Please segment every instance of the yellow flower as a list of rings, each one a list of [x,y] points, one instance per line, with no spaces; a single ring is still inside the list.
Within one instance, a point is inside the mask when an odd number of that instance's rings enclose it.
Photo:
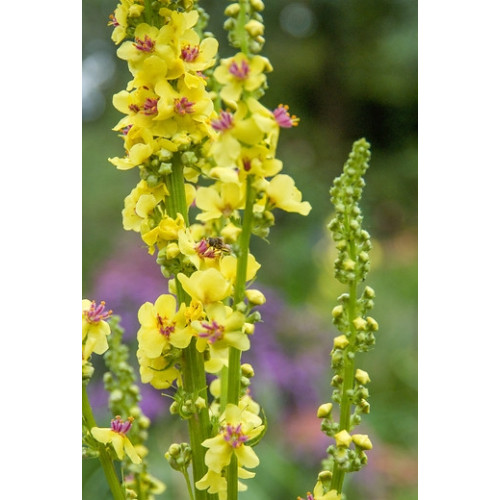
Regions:
[[[234,211],[244,207],[245,193],[242,185],[235,183],[217,183],[208,187],[200,187],[197,192],[195,201],[196,205],[202,212],[196,216],[196,219],[202,221],[208,221],[222,217],[230,217]]]
[[[251,412],[229,403],[219,420],[221,426],[219,432],[215,437],[207,439],[201,444],[208,449],[205,455],[205,462],[208,468],[214,472],[219,473],[230,463],[233,452],[238,460],[238,465],[242,467],[254,468],[259,464],[259,460],[252,447],[245,445],[245,442],[259,435],[263,430],[262,420],[258,416]]]
[[[309,492],[306,497],[306,499],[302,499],[301,497],[298,497],[298,500],[341,500],[342,497],[340,493],[339,495],[336,490],[331,490],[325,493],[324,492],[324,488],[321,482],[322,481],[318,481],[315,486],[312,494]]]
[[[237,270],[237,258],[231,254],[227,256],[223,257],[220,263],[220,270],[224,277],[233,284],[234,284],[236,280]],[[245,281],[248,281],[254,278],[258,270],[261,266],[256,260],[252,254],[248,254],[248,258],[247,265]]]
[[[93,437],[98,441],[104,444],[111,443],[119,459],[122,461],[126,453],[134,464],[138,464],[142,462],[141,458],[132,444],[126,435],[130,428],[134,419],[131,417],[126,421],[122,421],[121,416],[116,416],[111,422],[111,428],[103,428],[93,427],[91,430]]]
[[[153,387],[157,389],[165,389],[170,387],[180,375],[178,368],[164,357],[151,358],[145,355],[145,354],[140,348],[137,352],[137,356],[139,363],[139,370],[141,378],[141,382],[145,384],[148,383]]]
[[[181,214],[177,214],[176,220],[166,215],[162,218],[156,226],[152,228],[147,224],[143,224],[141,227],[141,235],[144,242],[149,246],[149,250],[151,254],[154,252],[154,245],[157,244],[159,248],[163,248],[167,242],[178,239],[178,233],[180,230],[185,228],[184,220]]]
[[[194,332],[187,326],[184,314],[185,304],[182,303],[178,311],[175,297],[167,294],[163,294],[158,297],[154,304],[147,302],[141,306],[138,312],[138,318],[141,325],[137,335],[138,336],[139,348],[147,357],[152,358],[159,357],[165,349],[169,350],[171,345],[181,349],[188,346]]]
[[[265,183],[265,191],[272,208],[276,207],[289,212],[295,212],[304,215],[308,215],[311,209],[309,202],[302,202],[302,194],[296,187],[293,179],[287,175],[279,174],[269,181],[271,182]]]
[[[123,225],[125,230],[131,230],[139,232],[143,221],[151,214],[156,205],[169,194],[164,183],[154,188],[150,188],[145,180],[141,180],[137,185],[125,199],[124,208],[122,212]]]
[[[108,348],[107,337],[111,332],[110,325],[105,321],[111,316],[112,311],[105,311],[105,303],[103,300],[97,307],[95,301],[91,301],[87,299],[82,299],[82,352],[83,360],[86,361],[94,351],[97,354],[103,354]]]
[[[193,321],[191,325],[197,334],[197,338],[196,347],[199,352],[203,352],[208,348],[210,354],[210,358],[205,364],[206,370],[210,373],[217,373],[224,366],[228,365],[229,346],[234,347],[242,351],[247,351],[250,347],[250,343],[248,337],[243,331],[243,326],[245,322],[245,316],[220,302],[218,302],[207,305],[205,310],[207,318],[204,320]]]
[[[185,291],[190,295],[192,299],[197,300],[205,305],[223,300],[231,294],[231,283],[226,280],[219,270],[212,268],[201,271],[196,271],[189,277],[180,272],[177,277]]]
[[[237,53],[233,58],[222,59],[219,66],[215,69],[214,74],[217,81],[223,85],[220,94],[223,100],[227,103],[234,106],[240,98],[243,91],[250,92],[254,91],[264,85],[267,77],[262,73],[272,71],[272,66],[267,58],[258,55],[248,58],[244,53]]]
[[[122,59],[128,62],[129,70],[135,78],[128,86],[139,87],[143,85],[153,85],[162,78],[173,79],[181,76],[184,69],[181,61],[177,56],[175,48],[171,44],[172,26],[166,25],[159,29],[145,23],[141,23],[134,30],[135,41],[125,41],[117,50],[117,56]]]
[[[208,488],[208,493],[214,494],[218,493],[219,497],[219,500],[227,500],[227,479],[221,474],[209,469],[205,475],[200,480],[196,482],[196,488],[200,490],[204,490]],[[246,479],[255,477],[255,473],[246,470],[241,467],[238,467],[238,478]],[[238,491],[243,491],[247,490],[247,486],[242,483],[243,482],[238,481]]]

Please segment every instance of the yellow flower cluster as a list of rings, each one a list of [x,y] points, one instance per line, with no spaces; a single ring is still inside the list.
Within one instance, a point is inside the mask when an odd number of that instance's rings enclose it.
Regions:
[[[169,290],[153,303],[147,302],[139,309],[138,357],[142,382],[159,389],[185,386],[185,351],[194,348],[200,353],[205,373],[219,374],[230,365],[231,351],[248,351],[257,316],[250,310],[266,300],[259,290],[246,290],[246,284],[255,278],[260,265],[249,251],[250,233],[265,237],[274,223],[273,209],[307,215],[311,209],[291,177],[281,173],[283,166],[276,153],[280,129],[296,126],[299,120],[288,113],[288,107],[280,105],[272,111],[258,102],[266,87],[266,74],[273,69],[268,59],[243,49],[232,57],[218,59],[218,40],[202,31],[203,13],[195,2],[122,0],[111,19],[118,57],[126,61],[133,77],[126,88],[113,97],[114,106],[125,115],[115,127],[124,140],[125,156],[109,159],[119,170],[138,168],[141,180],[126,198],[122,213],[124,229],[139,232],[151,255],[155,254],[165,276],[170,279]],[[254,468],[259,462],[251,446],[244,445],[263,431],[258,405],[245,396],[238,404],[226,404],[218,414],[212,405],[212,417],[220,421],[219,434],[201,443],[207,449],[205,461],[208,471],[203,478],[196,477],[198,488],[218,493],[222,499],[226,488],[225,470],[234,454],[238,460],[238,476],[245,479],[254,475],[243,467]],[[262,32],[255,20],[249,20],[244,35],[260,39]],[[264,4],[254,2],[258,11]]]

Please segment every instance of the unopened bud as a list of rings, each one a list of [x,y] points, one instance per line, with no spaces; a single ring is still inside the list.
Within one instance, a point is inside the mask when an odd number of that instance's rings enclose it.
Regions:
[[[344,310],[343,306],[342,305],[338,305],[333,308],[332,313],[333,318],[335,318],[335,319],[341,316]]]
[[[245,26],[245,29],[252,37],[256,37],[260,35],[263,35],[264,31],[264,25],[258,21],[254,20],[250,20]]]
[[[337,336],[334,340],[334,348],[338,348],[343,349],[349,344],[349,341],[345,335],[339,335],[341,336]]]
[[[370,380],[369,376],[367,372],[360,369],[357,369],[355,375],[356,380],[362,384],[364,385],[370,382]]]
[[[353,320],[353,324],[357,331],[358,330],[366,330],[367,321],[364,319],[360,317],[358,317]]]
[[[245,363],[241,365],[241,370],[244,377],[250,378],[254,377],[255,374],[252,365],[248,363]]]
[[[359,447],[365,450],[371,450],[373,446],[368,436],[369,435],[356,434],[352,436],[352,441]]]
[[[254,289],[249,289],[245,291],[245,294],[250,303],[258,305],[263,305],[266,301],[266,299],[263,293],[258,290]]]
[[[334,436],[337,446],[345,447],[349,447],[350,444],[353,438],[351,436],[346,430],[342,430]]]
[[[233,3],[229,5],[228,5],[225,10],[224,12],[225,16],[230,17],[236,17],[239,13],[240,9],[240,5],[237,3]]]
[[[320,405],[317,411],[317,417],[320,418],[327,418],[330,414],[333,406],[332,403],[326,403],[321,405]]]

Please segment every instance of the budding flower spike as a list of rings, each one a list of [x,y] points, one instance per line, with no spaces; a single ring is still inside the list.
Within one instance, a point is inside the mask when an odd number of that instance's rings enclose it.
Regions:
[[[369,394],[366,386],[370,381],[369,373],[354,366],[355,354],[371,350],[375,342],[374,332],[378,330],[378,323],[366,314],[373,306],[374,290],[366,286],[360,296],[357,289],[365,279],[369,270],[369,252],[371,245],[368,233],[362,229],[362,217],[359,203],[364,185],[363,176],[367,169],[370,156],[369,144],[362,138],[355,143],[341,175],[334,180],[330,193],[335,210],[334,218],[328,225],[339,254],[334,264],[336,279],[347,286],[349,291],[338,298],[339,304],[332,309],[332,321],[341,334],[335,337],[331,354],[331,364],[333,371],[332,385],[334,388],[331,400],[339,406],[339,422],[332,417],[331,403],[322,404],[318,411],[318,417],[323,418],[322,431],[335,442],[327,450],[330,456],[330,469],[328,478],[323,482],[321,488],[317,485],[312,498],[328,498],[323,493],[339,499],[342,490],[345,474],[359,470],[368,461],[364,450],[372,449],[372,443],[367,435],[351,434],[351,430],[361,422],[361,415],[369,412],[369,405],[366,400]]]

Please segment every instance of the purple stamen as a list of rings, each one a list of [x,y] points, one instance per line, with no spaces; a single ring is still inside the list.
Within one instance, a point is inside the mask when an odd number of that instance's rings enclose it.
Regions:
[[[221,132],[229,129],[232,128],[233,124],[233,115],[230,113],[225,111],[221,111],[220,115],[220,119],[212,120],[211,124],[213,129],[214,129]]]
[[[241,66],[238,66],[238,63],[235,61],[232,62],[229,67],[229,72],[239,80],[243,80],[247,78],[250,71],[250,68],[247,61],[246,60],[242,60],[241,62]]]
[[[136,43],[132,44],[140,51],[145,52],[150,52],[154,51],[155,41],[151,39],[148,35],[145,35],[145,36],[144,40],[143,40],[136,38],[135,41]]]
[[[195,61],[198,56],[200,51],[198,46],[192,46],[188,44],[181,49],[181,57],[184,61],[188,62],[192,62]]]
[[[197,334],[202,338],[206,338],[209,343],[212,344],[219,340],[219,339],[223,337],[224,331],[225,329],[223,325],[219,325],[214,319],[210,324],[205,322],[200,325],[206,330]]]
[[[175,322],[171,322],[169,325],[166,321],[166,318],[163,318],[159,315],[157,315],[157,320],[158,326],[160,333],[168,338],[169,338],[171,334],[175,331]]]
[[[242,426],[241,423],[236,426],[230,424],[226,424],[223,435],[225,441],[229,443],[233,448],[238,448],[248,440],[248,436],[242,433]]]
[[[95,301],[92,301],[89,310],[85,311],[85,315],[89,323],[98,323],[101,321],[107,320],[112,314],[112,310],[106,311],[105,308],[105,303],[103,300],[97,307]]]
[[[290,128],[298,125],[299,119],[295,115],[291,116],[288,111],[288,106],[280,104],[273,112],[274,117],[279,126],[283,128]]]
[[[130,429],[132,425],[133,419],[134,421],[133,417],[128,417],[127,421],[123,421],[120,416],[116,416],[111,422],[111,430],[114,432],[121,434],[126,434]]]
[[[158,99],[148,98],[147,98],[144,103],[143,108],[143,113],[147,115],[150,115],[157,114],[157,105]]]
[[[175,107],[175,111],[182,116],[186,114],[190,114],[194,113],[194,111],[193,107],[195,104],[194,102],[190,102],[186,97],[182,97],[181,99],[175,99],[174,105]]]

